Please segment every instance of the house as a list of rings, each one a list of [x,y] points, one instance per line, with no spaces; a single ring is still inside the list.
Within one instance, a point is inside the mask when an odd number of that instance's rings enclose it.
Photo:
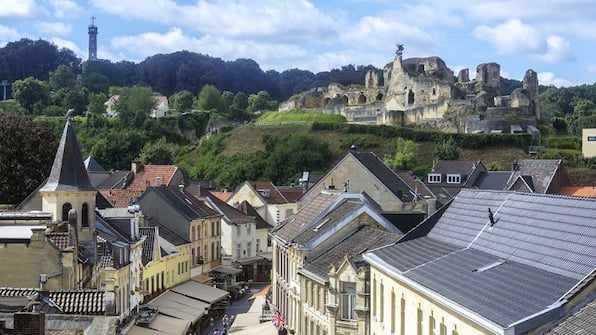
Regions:
[[[365,192],[387,212],[415,212],[428,214],[434,212],[436,205],[436,200],[433,195],[429,194],[429,198],[425,199],[421,197],[416,188],[412,188],[394,171],[373,153],[358,152],[354,146],[315,184],[299,199],[299,209],[303,203],[308,203],[321,192],[325,190],[345,192]]]
[[[217,266],[221,265],[221,215],[203,202],[184,190],[182,186],[178,187],[167,187],[162,185],[157,187],[148,187],[146,192],[137,201],[148,222],[158,223],[160,227],[165,227],[191,243],[191,251],[189,260],[182,265],[182,272],[190,271],[191,278],[208,272]]]
[[[357,258],[360,250],[354,250],[341,255],[339,259],[334,260],[332,251],[339,244],[351,242],[350,237],[365,227],[369,227],[393,233],[389,240],[395,241],[402,232],[381,214],[381,207],[365,193],[336,192],[332,194],[325,192],[314,198],[312,203],[305,206],[295,215],[278,226],[271,233],[274,247],[273,260],[272,299],[286,317],[288,327],[296,333],[312,333],[316,328],[335,333],[336,319],[342,319],[333,313],[338,311],[322,306],[335,300],[336,283],[325,279],[325,274],[306,268],[306,264],[311,260],[323,257],[321,261],[329,263],[324,266],[339,265],[346,255]],[[354,330],[366,327],[365,316],[359,319],[354,316],[343,327]],[[370,231],[370,236],[380,237],[370,240],[371,245],[380,246],[389,241]],[[356,285],[356,278],[348,280],[343,277],[343,281]],[[310,313],[311,318],[305,319],[306,314]],[[329,300],[323,303],[326,296]],[[347,268],[341,269],[350,272]],[[359,235],[355,239],[363,237]],[[345,246],[341,250],[347,250]]]
[[[303,190],[302,187],[289,187],[279,188],[270,182],[258,181],[246,181],[237,187],[232,196],[226,202],[236,208],[241,202],[246,200],[252,207],[256,209],[260,216],[272,225],[275,226],[282,221],[294,214],[297,209],[296,200],[301,194]]]
[[[152,222],[145,227],[139,227],[139,234],[145,236],[142,259],[143,265],[143,283],[141,293],[145,303],[172,287],[190,279],[190,271],[185,271],[185,264],[190,261],[190,257],[191,243],[159,223]]]
[[[163,96],[153,96],[154,102],[154,107],[149,113],[150,117],[155,118],[159,118],[167,116],[169,109],[169,105],[167,97]],[[120,95],[113,95],[104,103],[105,111],[106,111],[105,115],[109,117],[114,117],[118,116],[118,112],[115,108],[115,104],[119,101]]]
[[[273,228],[273,226],[261,217],[257,211],[247,202],[247,201],[243,201],[237,208],[239,211],[255,219],[255,242],[256,256],[261,257],[263,261],[256,263],[256,267],[257,278],[254,280],[261,282],[271,280],[272,258],[272,246],[271,239],[269,235]]]
[[[427,174],[426,183],[428,187],[437,197],[437,202],[442,205],[446,203],[460,192],[463,188],[473,188],[477,179],[481,176],[487,179],[487,170],[481,161],[457,160],[442,160],[432,166],[431,171]]]
[[[4,248],[0,249],[0,268],[13,270],[4,273],[0,278],[0,286],[13,287],[37,287],[40,274],[48,274],[47,287],[51,289],[59,289],[98,288],[98,269],[96,259],[96,245],[95,234],[97,190],[90,182],[85,169],[72,123],[67,119],[48,179],[13,211],[0,211],[0,220],[5,224],[0,229],[0,238],[4,244]]]
[[[369,277],[369,266],[361,257],[366,251],[394,243],[402,235],[365,225],[361,226],[343,239],[338,240],[336,244],[314,257],[310,258],[298,271],[301,288],[300,292],[302,304],[303,326],[304,333],[313,334],[344,334],[348,333],[362,335],[368,334],[369,323],[368,308],[370,304]]]
[[[583,157],[587,159],[596,157],[596,128],[583,128],[582,131],[582,153]]]
[[[593,277],[596,271],[596,199],[505,191],[462,189],[453,200],[404,236],[395,244],[365,253],[364,258],[371,266],[370,334],[392,333],[407,334],[435,333],[444,334],[534,334],[555,322],[594,292]]]
[[[559,194],[562,187],[572,186],[562,160],[546,159],[530,159],[528,160],[518,160],[512,164],[512,173],[506,185],[506,190],[512,190],[524,192],[548,194]]]

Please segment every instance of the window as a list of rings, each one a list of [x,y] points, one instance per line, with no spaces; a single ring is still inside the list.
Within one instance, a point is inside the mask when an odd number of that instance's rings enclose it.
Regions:
[[[62,207],[62,221],[68,221],[68,212],[72,209],[72,205],[69,203],[64,203]]]
[[[286,209],[285,213],[285,217],[287,218],[293,215],[293,209],[289,208],[291,209]]]
[[[447,183],[460,183],[461,181],[461,175],[459,174],[447,174]]]
[[[89,227],[89,207],[87,203],[83,203],[82,207],[81,216],[82,227]]]
[[[211,222],[211,237],[214,237],[216,233],[215,222]]]
[[[423,312],[419,304],[417,311],[417,335],[422,335],[423,333]]]
[[[384,312],[385,308],[384,303],[384,286],[382,282],[381,281],[379,290],[380,302],[380,322],[383,323],[384,321]]]
[[[241,245],[239,242],[236,246],[236,250],[237,258],[241,258]]]
[[[447,335],[447,328],[444,322],[445,322],[444,317],[443,317],[440,324],[440,335]]]
[[[391,295],[391,333],[395,333],[395,327],[396,319],[395,321],[396,315],[396,300],[395,291],[392,290]]]
[[[441,181],[441,174],[438,174],[434,173],[432,174],[428,174],[428,183],[440,183]]]
[[[587,136],[587,141],[596,141],[596,136]]]
[[[377,296],[376,291],[377,291],[377,287],[376,278],[373,278],[372,291],[373,291],[372,294],[373,301],[372,302],[372,315],[376,317],[377,303],[377,299],[376,301]]]
[[[249,222],[247,225],[247,235],[251,235],[251,225]]]
[[[403,293],[401,298],[400,305],[400,334],[405,334],[405,318],[406,312],[405,314],[406,304],[405,299],[403,295]]]
[[[431,313],[429,316],[429,327],[428,334],[431,335],[436,335],[435,331],[435,327],[436,327],[434,315],[433,311],[431,311]]]
[[[251,247],[252,249],[252,244],[251,242],[247,242],[247,257],[251,257],[252,256]]]
[[[355,320],[355,314],[354,312],[356,296],[356,283],[342,283],[341,308],[341,315],[342,319],[347,320]]]
[[[256,251],[257,253],[261,252],[260,247],[260,239],[256,239]]]
[[[206,244],[204,246],[204,251],[203,258],[204,256],[204,261],[207,261],[208,259],[208,248]]]
[[[241,236],[241,229],[240,225],[235,226],[237,227],[236,232],[237,230],[237,236]]]

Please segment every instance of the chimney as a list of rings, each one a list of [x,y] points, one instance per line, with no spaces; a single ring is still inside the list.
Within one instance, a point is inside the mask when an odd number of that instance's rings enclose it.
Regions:
[[[178,188],[181,193],[184,193],[184,186],[185,185],[181,184],[177,186],[179,187]],[[200,186],[199,187],[200,189]]]
[[[517,171],[519,169],[519,165],[517,161],[518,160],[514,160],[512,164],[512,171]]]
[[[156,186],[159,187],[161,186],[161,177],[156,177]]]
[[[133,161],[131,165],[131,168],[133,175],[137,175],[141,170],[142,172],[143,167],[142,163],[137,161]]]

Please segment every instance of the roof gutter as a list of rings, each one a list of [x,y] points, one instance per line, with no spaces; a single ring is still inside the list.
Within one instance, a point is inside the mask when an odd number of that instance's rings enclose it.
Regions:
[[[508,333],[503,327],[484,317],[442,296],[411,279],[407,277],[376,255],[372,253],[364,253],[363,258],[368,262],[384,272],[389,276],[397,280],[406,284],[415,290],[422,293],[441,304],[456,311],[461,311],[462,315],[494,333],[494,334],[509,335],[514,333]]]
[[[564,301],[559,301],[551,305],[547,308],[538,312],[528,316],[508,326],[508,329],[505,330],[505,335],[517,335],[521,334],[545,324],[558,318],[564,314],[563,307],[568,300],[562,300]]]

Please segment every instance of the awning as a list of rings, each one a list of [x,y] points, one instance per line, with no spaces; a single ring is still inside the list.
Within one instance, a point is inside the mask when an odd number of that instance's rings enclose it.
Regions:
[[[131,329],[126,335],[142,335],[147,334],[151,335],[155,334],[176,335],[186,335],[190,325],[190,321],[174,318],[163,315],[158,315],[149,325],[148,327],[134,326]]]
[[[210,304],[200,300],[186,296],[186,295],[171,291],[168,291],[150,302],[152,306],[157,306],[160,314],[187,321],[192,322],[196,321],[205,314],[210,306]]]
[[[201,301],[210,305],[221,300],[226,299],[229,293],[227,291],[216,288],[196,282],[191,280],[170,289],[170,292],[178,293],[178,294],[196,299]],[[151,305],[156,305],[152,300]],[[159,308],[161,313],[161,306],[160,308]]]
[[[220,265],[210,270],[212,271],[233,275],[237,274],[241,272],[241,270],[233,267],[226,266]]]
[[[264,259],[260,256],[255,256],[255,257],[240,259],[236,260],[236,262],[242,265],[248,265],[253,264]]]

